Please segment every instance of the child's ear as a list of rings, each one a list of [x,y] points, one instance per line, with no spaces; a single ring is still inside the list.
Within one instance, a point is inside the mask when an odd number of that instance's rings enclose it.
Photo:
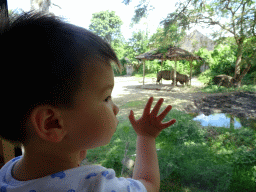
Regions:
[[[47,106],[41,106],[35,109],[34,109],[31,115],[31,123],[33,127],[34,131],[41,139],[56,143],[61,142],[64,137],[67,133],[65,129],[64,130],[63,120],[60,114],[60,111],[55,108],[54,108]]]

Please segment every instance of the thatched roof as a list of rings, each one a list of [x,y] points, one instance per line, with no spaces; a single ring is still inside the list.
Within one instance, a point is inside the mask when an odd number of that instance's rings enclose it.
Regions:
[[[203,60],[201,57],[194,55],[191,53],[183,49],[176,47],[170,47],[166,53],[164,58],[164,54],[159,52],[159,50],[155,49],[154,49],[150,51],[137,56],[135,56],[135,58],[141,60],[141,59],[150,60],[158,59],[161,60],[189,60],[187,61],[196,60]]]

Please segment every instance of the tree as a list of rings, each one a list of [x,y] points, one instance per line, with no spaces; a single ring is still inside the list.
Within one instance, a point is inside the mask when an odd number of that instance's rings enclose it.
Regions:
[[[150,39],[150,46],[156,48],[158,48],[159,51],[165,53],[170,46],[180,46],[181,41],[184,37],[185,35],[185,31],[180,29],[176,24],[171,24],[173,25],[168,25],[158,28],[156,33],[153,34]]]
[[[115,13],[116,12],[112,11],[111,12],[107,10],[108,11],[103,11],[96,13],[94,13],[91,20],[91,24],[89,25],[89,29],[93,32],[101,37],[109,43],[111,44],[111,42],[115,39],[121,38],[121,26],[123,23],[119,16],[115,15]]]
[[[31,8],[31,10],[36,10],[46,12],[48,13],[49,11],[49,7],[52,5],[59,7],[61,10],[61,7],[51,2],[51,0],[30,0]]]
[[[138,24],[140,22],[141,18],[146,17],[148,16],[149,12],[150,11],[154,9],[155,8],[151,5],[150,4],[150,0],[140,0],[139,4],[135,7],[135,14],[132,19],[131,24],[132,27],[134,24]],[[130,5],[128,4],[132,1],[130,0],[123,0],[122,4],[123,2],[126,5]]]
[[[213,33],[213,37],[222,36],[227,32],[231,33],[235,39],[237,46],[237,52],[235,65],[235,69],[233,81],[239,86],[241,85],[241,81],[243,77],[249,70],[252,64],[255,60],[256,52],[254,52],[245,58],[242,57],[244,50],[245,41],[248,39],[256,36],[256,11],[255,0],[215,0],[211,1],[197,0],[185,0],[185,2],[178,2],[176,5],[177,9],[174,13],[170,13],[167,17],[163,22],[165,25],[169,25],[176,24],[181,27],[185,30],[190,29],[192,25],[197,24],[207,24],[207,27],[214,25],[218,26],[222,29],[218,32]],[[240,72],[241,66],[246,63],[248,65],[241,74]],[[137,20],[141,19],[143,16],[138,16]],[[226,23],[220,22],[226,20],[228,21]],[[126,0],[128,2],[130,1]]]
[[[134,67],[137,72],[139,68],[141,64],[142,63],[137,63],[138,61],[139,60],[135,59],[135,56],[146,52],[149,51],[149,47],[148,46],[149,42],[148,31],[144,32],[142,30],[138,30],[140,31],[134,32],[132,33],[132,37],[130,38],[126,44],[125,48],[126,52],[124,56],[128,58],[133,64]]]

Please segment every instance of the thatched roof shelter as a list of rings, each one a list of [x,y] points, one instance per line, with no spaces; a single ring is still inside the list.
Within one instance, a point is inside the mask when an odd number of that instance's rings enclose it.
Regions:
[[[190,61],[197,60],[203,60],[201,57],[194,55],[191,53],[183,49],[176,47],[170,47],[165,54],[165,57],[163,53],[161,53],[156,49],[154,49],[150,51],[134,57],[137,59],[154,60],[154,59],[165,60],[177,61],[178,60],[186,60]]]
[[[174,47],[170,46],[167,51],[166,53],[162,53],[159,49],[154,49],[148,52],[147,52],[134,57],[139,60],[152,60],[157,59],[162,61],[164,60],[168,60],[175,61],[175,67],[174,71],[176,72],[176,61],[181,60],[186,60],[191,61],[190,64],[190,84],[191,86],[192,67],[192,61],[195,60],[203,60],[201,57],[194,55],[191,53],[183,49],[176,47]],[[143,62],[143,86],[144,84],[144,78],[145,74],[144,70],[145,66],[145,62]],[[176,74],[175,72],[174,79],[174,85],[176,85]]]

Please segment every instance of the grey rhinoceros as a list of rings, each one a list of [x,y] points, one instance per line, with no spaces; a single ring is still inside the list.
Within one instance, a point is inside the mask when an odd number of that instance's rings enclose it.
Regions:
[[[170,71],[166,70],[162,70],[164,71],[159,71],[157,74],[157,81],[155,82],[159,83],[159,82],[162,78],[166,80],[172,80],[174,83],[174,70]],[[178,81],[179,82],[183,85],[185,83],[187,86],[188,84],[189,79],[187,75],[185,75],[181,74],[176,71],[176,86]]]

